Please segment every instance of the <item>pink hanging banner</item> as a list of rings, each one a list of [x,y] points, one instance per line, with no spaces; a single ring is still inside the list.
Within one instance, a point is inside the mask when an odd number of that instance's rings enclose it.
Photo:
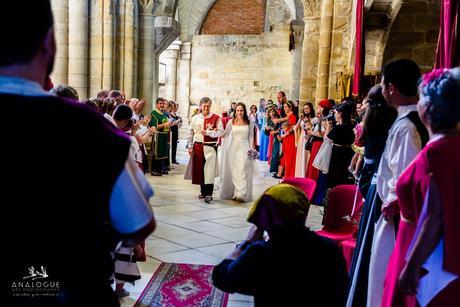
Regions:
[[[440,29],[437,49],[436,53],[435,68],[449,68],[460,65],[460,49],[459,28],[460,0],[441,0]]]
[[[359,96],[361,89],[361,78],[363,73],[364,67],[364,53],[365,51],[363,47],[364,46],[363,41],[363,35],[364,37],[363,28],[363,20],[364,4],[364,0],[356,0],[356,20],[355,43],[355,61],[353,79],[353,87],[352,92],[353,96]]]

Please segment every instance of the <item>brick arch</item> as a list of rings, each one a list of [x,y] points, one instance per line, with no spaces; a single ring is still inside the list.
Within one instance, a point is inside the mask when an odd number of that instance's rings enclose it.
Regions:
[[[247,35],[262,34],[264,30],[266,5],[266,0],[234,0],[230,1],[226,0],[216,0],[204,19],[200,29],[199,34],[229,35],[229,34],[240,35]]]
[[[206,17],[209,11],[217,0],[180,0],[178,12],[179,12],[179,21],[181,25],[180,38],[183,41],[190,41],[193,36],[199,34],[201,28],[204,20]],[[284,0],[291,11],[292,19],[303,20],[303,7],[302,0]],[[293,1],[294,5],[291,5]]]

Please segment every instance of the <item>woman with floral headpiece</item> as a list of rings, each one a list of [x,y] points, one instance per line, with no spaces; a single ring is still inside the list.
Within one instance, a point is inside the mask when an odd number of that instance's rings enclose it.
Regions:
[[[421,120],[430,132],[430,141],[401,175],[397,183],[398,208],[400,213],[400,219],[396,241],[386,274],[382,302],[382,306],[451,306],[458,306],[460,299],[460,213],[459,209],[460,199],[459,180],[460,166],[460,109],[460,68],[436,70],[424,76],[422,85],[418,110]]]

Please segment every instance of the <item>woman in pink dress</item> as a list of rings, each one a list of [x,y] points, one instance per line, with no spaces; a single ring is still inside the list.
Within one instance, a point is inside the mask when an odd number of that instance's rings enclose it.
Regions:
[[[395,247],[389,263],[385,279],[382,306],[454,306],[458,306],[460,299],[460,210],[460,99],[460,68],[446,70],[437,70],[424,76],[424,81],[421,90],[421,99],[418,106],[420,117],[430,132],[431,140],[400,177],[397,184],[398,206],[400,213],[400,222]],[[384,215],[389,216],[395,213],[386,211]]]

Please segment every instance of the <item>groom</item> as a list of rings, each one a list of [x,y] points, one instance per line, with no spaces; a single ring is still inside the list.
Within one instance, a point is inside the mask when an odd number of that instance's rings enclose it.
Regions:
[[[199,198],[204,199],[208,204],[213,200],[212,196],[214,185],[214,180],[218,175],[218,170],[217,145],[218,139],[223,133],[223,127],[221,119],[219,116],[210,112],[212,103],[211,99],[207,97],[203,97],[200,101],[200,108],[203,112],[193,117],[189,129],[187,137],[189,155],[191,156],[192,174],[192,184],[200,184],[200,193]]]

